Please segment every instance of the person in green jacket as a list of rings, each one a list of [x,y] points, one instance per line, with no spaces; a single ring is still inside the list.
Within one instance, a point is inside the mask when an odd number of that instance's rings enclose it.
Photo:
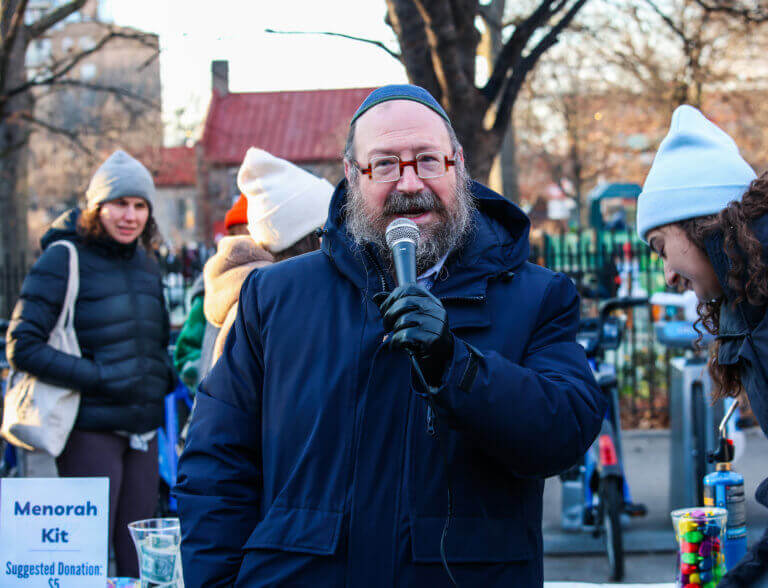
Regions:
[[[174,355],[174,366],[182,382],[193,392],[200,380],[200,363],[203,341],[206,328],[206,318],[204,312],[204,281],[201,274],[195,281],[191,290],[191,303],[189,312],[177,339]],[[247,235],[247,200],[241,193],[239,197],[225,216],[225,224],[228,235]]]

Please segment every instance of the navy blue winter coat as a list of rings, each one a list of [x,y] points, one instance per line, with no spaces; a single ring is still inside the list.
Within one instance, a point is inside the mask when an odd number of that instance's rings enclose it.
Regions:
[[[729,263],[724,250],[722,234],[715,234],[706,241],[706,251],[725,293],[725,303],[721,306],[718,338],[721,343],[717,359],[721,365],[739,365],[740,376],[752,409],[765,435],[768,436],[768,316],[767,307],[756,307],[744,301],[734,307],[732,301],[736,299],[736,293],[728,286]],[[759,541],[751,545],[745,557],[723,579],[718,586],[725,588],[736,588],[768,585],[768,528]],[[751,228],[763,246],[764,260],[768,263],[768,214],[753,221]],[[764,478],[756,492],[757,501],[768,508],[768,478]]]
[[[438,442],[427,430],[425,401],[414,393],[409,362],[404,354],[386,349],[381,314],[371,297],[393,286],[370,250],[355,247],[344,230],[341,207],[347,192],[343,181],[335,192],[321,250],[252,272],[242,288],[239,312],[221,358],[201,385],[176,487],[183,533],[182,554],[186,586],[442,586],[449,582],[440,564],[439,542],[447,509],[447,474],[451,478],[456,510],[447,537],[447,560],[462,586],[540,586],[542,582],[542,495],[544,479],[573,465],[596,437],[606,405],[588,367],[583,349],[574,341],[579,317],[579,298],[569,278],[527,262],[529,221],[520,209],[479,184],[472,184],[479,205],[473,237],[447,264],[431,290],[446,307],[455,342],[453,357],[436,399],[449,467],[446,471]]]

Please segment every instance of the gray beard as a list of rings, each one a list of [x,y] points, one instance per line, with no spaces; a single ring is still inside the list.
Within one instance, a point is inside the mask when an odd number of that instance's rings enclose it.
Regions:
[[[433,266],[449,252],[460,247],[473,228],[473,213],[477,207],[470,189],[469,179],[463,167],[457,171],[454,206],[449,210],[431,190],[426,189],[416,193],[408,194],[393,189],[388,195],[381,213],[370,213],[359,187],[359,175],[352,182],[348,182],[348,192],[344,208],[347,232],[358,245],[372,244],[378,249],[381,256],[388,265],[387,270],[393,273],[393,260],[385,238],[386,227],[394,217],[420,212],[433,211],[437,216],[439,221],[427,227],[422,228],[416,252],[417,273],[420,275]]]

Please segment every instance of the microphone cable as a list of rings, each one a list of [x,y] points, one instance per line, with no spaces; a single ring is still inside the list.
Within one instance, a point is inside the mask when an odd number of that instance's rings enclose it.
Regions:
[[[436,438],[443,461],[446,477],[448,496],[448,509],[440,541],[440,554],[442,565],[453,586],[458,588],[458,584],[449,567],[446,554],[445,543],[450,523],[454,515],[454,496],[452,488],[452,479],[447,451],[440,434],[441,428],[441,421],[435,406],[431,391],[433,387],[429,386],[413,353],[407,350],[413,368],[421,384],[427,392],[423,394],[417,394],[423,397],[427,404],[427,412],[428,432]],[[429,431],[430,415],[434,420],[435,427],[433,431]]]

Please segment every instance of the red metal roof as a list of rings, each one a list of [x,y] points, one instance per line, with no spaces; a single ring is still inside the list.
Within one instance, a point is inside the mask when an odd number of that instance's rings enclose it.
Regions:
[[[356,109],[373,88],[344,89],[220,94],[214,91],[210,102],[202,139],[206,160],[214,164],[227,165],[240,165],[248,148],[252,146],[260,147],[276,156],[298,163],[340,160],[350,120]]]
[[[196,168],[195,149],[191,147],[180,146],[169,148],[165,147],[153,149],[143,154],[140,158],[153,175],[156,186],[194,186],[196,182]]]

